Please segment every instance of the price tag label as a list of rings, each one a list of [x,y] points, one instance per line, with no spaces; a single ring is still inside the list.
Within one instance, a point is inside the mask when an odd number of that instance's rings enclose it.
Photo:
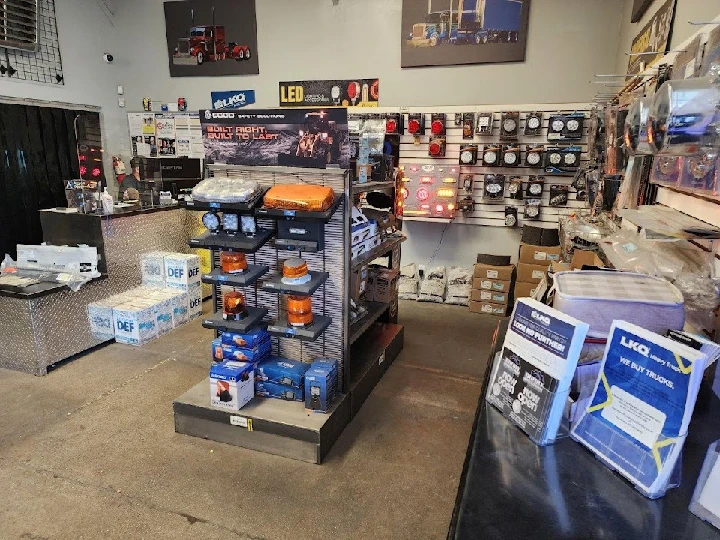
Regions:
[[[250,431],[253,431],[252,424],[252,419],[240,416],[230,416],[230,425],[246,428]]]

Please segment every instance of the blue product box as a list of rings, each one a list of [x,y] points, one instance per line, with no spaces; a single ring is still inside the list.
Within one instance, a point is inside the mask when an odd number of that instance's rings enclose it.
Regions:
[[[290,401],[296,401],[300,402],[304,401],[304,393],[303,388],[297,388],[285,385],[277,384],[265,381],[255,381],[255,392],[257,396],[280,399]]]
[[[216,338],[212,343],[212,352],[213,360],[217,362],[224,360],[231,360],[243,362],[251,362],[255,363],[265,358],[270,355],[271,347],[271,342],[269,337],[252,348],[237,347],[230,345],[223,344],[220,338]]]
[[[332,370],[337,371],[337,361],[333,359],[327,358],[317,358],[311,362],[310,367],[313,368],[319,368]]]
[[[337,371],[334,367],[330,368],[321,365],[317,367],[312,367],[305,373],[305,408],[314,412],[320,412],[325,413],[330,409],[335,398],[337,389]]]
[[[303,380],[304,374],[310,368],[309,364],[293,360],[273,356],[259,362],[255,375],[257,381],[265,381],[277,384],[290,386],[301,389],[304,389]]]
[[[245,333],[222,332],[221,339],[223,344],[246,348],[250,348],[254,347],[264,340],[269,339],[270,335],[265,329],[258,329]]]

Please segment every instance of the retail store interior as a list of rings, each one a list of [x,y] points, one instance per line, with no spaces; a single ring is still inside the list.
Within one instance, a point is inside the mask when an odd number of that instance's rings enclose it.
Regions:
[[[720,539],[720,204],[720,0],[0,0],[0,491],[0,539],[272,539]]]

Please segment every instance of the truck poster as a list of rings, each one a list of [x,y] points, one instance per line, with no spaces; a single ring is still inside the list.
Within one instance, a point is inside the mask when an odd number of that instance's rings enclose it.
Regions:
[[[627,73],[628,75],[640,73],[644,69],[651,66],[663,57],[666,52],[670,40],[676,0],[667,0],[657,11],[632,41]]]
[[[347,107],[351,106],[368,107],[378,107],[379,99],[379,79],[323,80],[279,82],[279,107]]]
[[[248,111],[226,109],[222,110],[201,110],[200,115],[206,159],[216,163],[232,165],[309,167],[314,168],[349,168],[350,144],[346,109],[332,108],[325,109],[314,108],[310,109],[255,109]]]
[[[525,60],[530,0],[403,0],[402,11],[401,64],[403,68],[414,67],[459,65],[489,63],[521,62]]]
[[[249,75],[259,74],[255,0],[185,0],[164,2],[170,77]]]

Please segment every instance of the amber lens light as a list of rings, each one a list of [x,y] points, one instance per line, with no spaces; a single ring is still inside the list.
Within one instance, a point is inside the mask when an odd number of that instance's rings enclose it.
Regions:
[[[306,262],[302,259],[290,259],[285,261],[283,265],[283,277],[288,278],[299,278],[304,276],[308,274],[308,268]]]
[[[223,303],[224,307],[224,314],[230,316],[236,317],[239,315],[244,315],[246,312],[246,307],[244,295],[241,293],[236,291],[232,291],[225,294]]]
[[[221,252],[221,263],[222,271],[226,273],[235,273],[247,270],[248,266],[245,253],[225,252]]]
[[[288,323],[294,326],[307,325],[311,324],[313,320],[311,297],[289,296],[287,300]]]

